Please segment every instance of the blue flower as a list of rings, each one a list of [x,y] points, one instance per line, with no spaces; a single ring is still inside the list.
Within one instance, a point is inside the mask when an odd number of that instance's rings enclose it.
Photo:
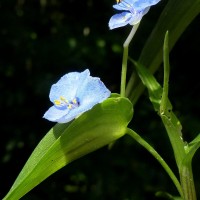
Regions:
[[[134,25],[140,22],[143,16],[149,11],[150,7],[151,6],[156,4],[161,0],[117,0],[118,3],[113,6],[115,9],[124,11],[126,11],[119,14],[116,14],[112,16],[109,22],[109,28],[112,29],[124,26],[128,24],[133,25]]]
[[[68,122],[72,120],[84,112],[88,111],[90,109],[95,105],[107,99],[110,95],[110,91],[108,90],[100,79],[95,77],[91,77],[88,69],[80,73],[78,72],[72,72],[65,75],[55,84],[52,85],[49,96],[50,100],[54,105],[45,113],[43,117],[53,122],[64,123]]]

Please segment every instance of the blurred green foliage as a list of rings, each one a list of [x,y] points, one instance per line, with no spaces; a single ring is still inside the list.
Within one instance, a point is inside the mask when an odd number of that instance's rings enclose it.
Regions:
[[[87,0],[83,1],[67,0],[43,0],[37,1],[15,0],[0,0],[0,92],[1,133],[0,146],[0,199],[6,194],[31,153],[37,144],[45,134],[54,124],[41,118],[50,105],[48,97],[50,86],[54,83],[64,74],[71,71],[80,71],[88,67],[93,76],[99,76],[112,92],[119,92],[120,74],[122,51],[122,45],[131,27],[127,27],[110,31],[107,25],[109,19],[115,12],[112,8],[113,1],[103,1]],[[49,178],[21,199],[37,200],[44,199],[59,199],[66,200],[85,199],[89,200],[98,199],[134,200],[155,199],[154,193],[159,190],[164,190],[176,194],[176,191],[167,175],[157,162],[143,149],[128,137],[118,140],[111,150],[104,148],[70,164]],[[197,17],[179,40],[170,54],[171,70],[169,96],[180,119],[184,128],[183,132],[185,137],[189,141],[200,132],[200,109],[199,54],[200,39],[199,34],[200,17]],[[170,166],[175,167],[171,149],[164,128],[149,102],[147,94],[143,94],[135,108],[135,114],[132,127],[152,144],[170,164]],[[144,18],[136,35],[130,47],[130,55],[137,59],[143,46],[157,19],[167,1],[163,0],[156,6],[152,7],[149,13]],[[194,159],[194,177],[196,184],[198,197],[200,197],[200,179],[198,175],[199,167],[198,160],[200,156],[196,155]],[[155,76],[162,82],[162,68]]]

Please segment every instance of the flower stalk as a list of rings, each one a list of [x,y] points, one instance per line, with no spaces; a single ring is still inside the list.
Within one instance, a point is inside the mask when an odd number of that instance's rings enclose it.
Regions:
[[[127,129],[127,134],[128,134],[134,139],[142,146],[152,155],[156,158],[156,159],[161,165],[165,170],[173,182],[177,189],[181,197],[183,197],[183,193],[182,188],[179,181],[171,169],[168,165],[155,149],[139,135],[134,131],[128,128]],[[187,200],[189,200],[188,198]],[[192,198],[191,200],[193,200]]]
[[[131,31],[124,43],[123,46],[124,49],[123,54],[122,64],[121,79],[121,86],[120,93],[122,97],[125,97],[126,81],[127,68],[128,52],[129,45],[135,34],[139,26],[139,23],[133,26]]]

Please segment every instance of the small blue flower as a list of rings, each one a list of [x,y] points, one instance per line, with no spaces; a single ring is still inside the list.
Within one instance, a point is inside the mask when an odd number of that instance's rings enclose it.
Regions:
[[[151,6],[156,4],[161,0],[117,0],[118,3],[112,7],[118,10],[121,10],[126,11],[119,14],[116,14],[112,16],[109,22],[109,28],[112,29],[124,26],[128,24],[133,25],[134,25],[140,22],[143,16],[149,11],[150,7]]]
[[[110,95],[110,91],[108,90],[100,79],[95,77],[91,77],[88,69],[80,73],[76,72],[72,72],[65,75],[55,84],[52,85],[49,96],[50,100],[54,105],[45,113],[43,117],[53,122],[64,123],[68,122],[72,120],[76,117],[92,108],[95,105],[107,99]]]

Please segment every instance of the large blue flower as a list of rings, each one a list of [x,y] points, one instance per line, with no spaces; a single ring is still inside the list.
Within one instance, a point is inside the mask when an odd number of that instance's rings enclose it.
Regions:
[[[116,14],[112,16],[109,22],[109,28],[112,29],[124,26],[128,24],[133,25],[139,23],[143,16],[149,11],[150,7],[151,6],[157,4],[160,0],[117,0],[117,2],[119,1],[119,3],[115,4],[113,7],[118,10],[122,10],[125,11],[119,14]]]
[[[65,123],[70,121],[84,112],[90,109],[95,105],[107,99],[110,95],[110,91],[108,90],[100,79],[95,77],[91,77],[88,69],[80,73],[76,72],[72,72],[65,75],[55,84],[52,85],[49,96],[50,100],[54,105],[45,113],[43,117],[51,121],[61,123]]]

